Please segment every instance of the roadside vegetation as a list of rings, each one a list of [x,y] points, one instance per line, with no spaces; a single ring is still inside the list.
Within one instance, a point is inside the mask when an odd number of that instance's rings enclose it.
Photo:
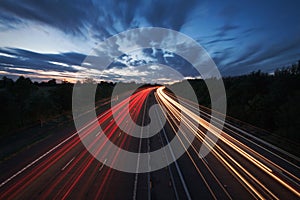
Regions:
[[[234,77],[227,77],[223,78],[227,99],[227,121],[232,122],[240,127],[256,136],[300,157],[300,154],[300,99],[300,62],[291,66],[276,70],[273,74],[267,74],[260,71],[252,72],[251,74]],[[188,80],[191,85],[194,89],[197,95],[199,104],[210,108],[210,100],[207,88],[203,80]]]
[[[0,82],[0,133],[0,137],[27,127],[39,125],[39,126],[43,127],[44,123],[53,120],[64,120],[64,118],[72,118],[71,108],[72,110],[72,93],[74,84],[64,81],[61,83],[56,83],[55,79],[50,80],[47,82],[33,82],[28,78],[21,76],[15,81],[4,76]],[[98,91],[96,97],[98,99],[109,97],[112,91],[113,85],[112,83],[101,82],[98,86]],[[90,79],[86,79],[81,85],[92,83]]]
[[[276,70],[274,74],[270,75],[259,71],[246,75],[234,77],[229,77],[223,78],[227,99],[227,115],[248,123],[272,133],[290,140],[300,143],[300,136],[299,132],[300,128],[300,64]],[[188,80],[198,95],[199,104],[210,107],[210,100],[206,86],[203,80]]]
[[[289,67],[276,70],[272,75],[257,71],[247,75],[223,78],[225,86],[227,98],[227,115],[247,123],[254,125],[253,133],[280,146],[287,145],[285,141],[289,141],[297,146],[300,142],[300,71],[300,62]],[[21,76],[15,81],[6,77],[2,77],[0,81],[0,137],[27,127],[38,125],[42,127],[46,122],[52,119],[56,119],[61,116],[71,118],[73,84],[68,82],[57,83],[54,79],[42,83],[33,82],[28,78]],[[198,97],[199,104],[210,107],[210,101],[208,92],[205,84],[203,80],[200,79],[196,80],[188,80],[194,89]],[[114,85],[113,83],[102,82],[98,84],[98,89],[96,95],[96,100],[100,100],[111,96]],[[86,79],[82,84],[91,84],[96,82],[90,79]]]

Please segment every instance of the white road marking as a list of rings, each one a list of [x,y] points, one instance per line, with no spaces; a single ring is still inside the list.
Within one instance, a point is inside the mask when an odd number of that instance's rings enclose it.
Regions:
[[[9,178],[0,184],[0,188],[1,187],[17,176],[23,172],[27,169],[32,166],[46,156],[51,153],[63,144],[72,138],[76,135],[78,134],[76,133],[75,133],[69,137],[54,147],[48,151],[32,162],[17,172]]]
[[[176,159],[173,151],[170,145],[168,145],[169,150],[170,152],[175,165],[175,167],[179,176],[181,182],[187,197],[187,199],[191,200],[192,199],[189,192],[186,184],[181,171],[177,162],[177,159]],[[168,139],[164,128],[161,129],[165,138],[167,144],[171,143],[170,142]],[[159,116],[159,115],[157,111],[156,112],[158,118]],[[178,194],[176,195],[177,199],[179,199]],[[160,123],[163,128],[163,125],[161,121],[160,122]],[[170,170],[170,174],[172,177],[172,174]],[[175,195],[177,193],[176,189],[175,191]],[[162,138],[160,135],[161,140],[162,142]],[[175,188],[175,185],[174,186]]]
[[[107,160],[106,158],[99,169],[100,172],[102,170],[104,166],[107,161]]]
[[[67,167],[69,166],[71,162],[75,159],[75,155],[62,169],[61,167],[61,171],[62,171]]]
[[[207,162],[206,158],[203,157],[203,159],[206,163],[207,164],[208,164],[208,160]]]
[[[82,131],[89,126],[99,119],[99,118],[107,113],[106,111],[105,113],[101,115],[101,116],[89,123],[78,131],[73,134],[55,146],[39,157],[35,160],[33,161],[17,172],[0,184],[0,188],[6,184],[17,176],[42,159],[62,145],[74,137],[80,132]]]

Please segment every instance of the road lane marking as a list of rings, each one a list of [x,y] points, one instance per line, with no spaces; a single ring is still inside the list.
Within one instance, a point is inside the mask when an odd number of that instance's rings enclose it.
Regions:
[[[253,135],[248,133],[241,129],[235,126],[228,122],[225,122],[225,126],[226,125],[240,132],[241,132],[247,136],[251,137],[253,139],[262,143],[267,146],[280,152],[291,158],[295,159],[295,160],[300,162],[300,158],[284,150],[261,139]],[[298,166],[282,157],[266,148],[258,144],[254,141],[250,140],[239,134],[239,136],[253,144],[254,144],[259,147],[271,154],[286,162],[294,167],[295,167],[300,170],[299,166]],[[200,112],[208,117],[211,117],[218,121],[222,121],[220,119],[216,118],[205,112],[200,110]],[[187,106],[188,105],[194,109],[197,109],[184,102]],[[183,99],[182,97],[181,99]]]
[[[100,172],[102,170],[104,166],[107,161],[107,158],[106,158],[100,167],[99,170]]]
[[[39,161],[45,157],[49,154],[51,153],[63,144],[65,143],[72,138],[78,134],[76,133],[74,133],[74,134],[70,136],[66,139],[48,151],[32,162],[20,170],[0,184],[0,188],[1,187],[17,176],[23,172],[27,169],[32,166]]]
[[[191,200],[192,199],[189,192],[186,184],[181,171],[179,167],[173,151],[170,145],[168,145],[171,155],[174,161],[175,166],[180,179],[185,192],[187,197],[187,199]],[[167,145],[168,144],[170,143],[168,139],[164,128],[162,128],[162,131],[164,136],[166,140]],[[157,110],[156,112],[157,116],[159,116]],[[163,126],[161,121],[160,120],[161,126]],[[175,191],[175,195],[176,193],[178,191]],[[160,137],[162,140],[161,134]],[[170,173],[171,177],[172,176],[171,174],[173,173]],[[170,167],[169,169],[171,170]],[[177,197],[178,199],[178,196]]]
[[[137,162],[136,171],[134,183],[133,198],[133,200],[136,200],[137,195],[137,191],[138,175],[138,171],[140,164],[140,157],[142,142],[142,136],[143,132],[142,130],[144,129],[141,129],[141,131],[139,141],[138,155]],[[144,124],[145,116],[146,107],[144,106],[143,112],[142,123],[143,124]],[[148,97],[148,95],[145,101],[145,104],[144,105],[148,104],[147,103]],[[121,135],[121,132],[120,133]]]
[[[207,164],[208,164],[208,160],[207,162],[206,158],[203,157],[203,159],[206,163]]]
[[[33,161],[29,164],[25,166],[25,167],[18,171],[9,178],[4,181],[0,184],[0,188],[6,184],[17,176],[22,173],[30,167],[32,166],[39,161],[58,148],[71,139],[77,135],[78,135],[78,133],[82,131],[86,128],[91,125],[101,117],[108,113],[108,111],[107,111],[102,114],[102,115],[98,117],[94,120],[83,127],[78,131],[74,133],[70,136],[55,146],[39,157],[35,160]]]
[[[61,167],[61,171],[62,171],[67,168],[70,164],[75,158],[75,155],[62,169]]]

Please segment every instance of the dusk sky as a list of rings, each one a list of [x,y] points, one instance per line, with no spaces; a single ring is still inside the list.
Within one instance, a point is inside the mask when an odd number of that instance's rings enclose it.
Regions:
[[[0,5],[0,77],[5,76],[13,78],[23,75],[34,80],[47,80],[52,79],[74,81],[76,76],[86,77],[97,74],[98,71],[81,65],[84,59],[99,42],[113,35],[133,28],[144,27],[162,27],[178,31],[187,35],[195,40],[204,47],[216,64],[223,76],[232,76],[249,73],[260,69],[266,72],[273,72],[276,68],[295,63],[300,59],[300,1],[296,0],[280,1],[216,1],[174,0],[140,1],[136,0],[126,1],[112,0],[102,1],[76,0],[70,1],[42,0],[38,1],[32,0],[21,1],[1,0]],[[135,74],[129,74],[136,71],[136,77],[141,71],[131,60],[146,60],[150,57],[146,50],[135,55],[126,55],[125,59],[119,60],[124,67],[111,67],[108,72],[114,76],[121,75],[124,79],[128,74],[133,81]],[[176,64],[167,62],[161,64],[169,64],[182,71],[190,67],[187,62],[176,62]],[[168,52],[159,52],[155,55],[165,58]],[[193,77],[193,72],[184,75],[185,77]],[[154,60],[160,59],[150,56]]]

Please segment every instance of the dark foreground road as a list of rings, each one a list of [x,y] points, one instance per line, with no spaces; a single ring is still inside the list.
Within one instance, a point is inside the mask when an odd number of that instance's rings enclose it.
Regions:
[[[116,108],[118,114],[113,117],[111,110],[99,110],[98,119],[86,123],[79,131],[82,137],[94,137],[93,144],[89,147],[95,152],[102,153],[102,162],[100,162],[91,155],[82,143],[74,127],[70,125],[61,127],[54,131],[61,131],[62,135],[48,138],[0,164],[1,173],[0,178],[0,199],[300,199],[300,169],[297,163],[298,158],[293,157],[297,164],[288,161],[289,154],[282,156],[284,152],[256,138],[249,136],[248,133],[231,124],[226,123],[223,131],[218,128],[220,122],[218,118],[212,118],[207,110],[201,110],[201,119],[195,111],[198,105],[181,98],[183,104],[178,104],[178,100],[164,89],[154,87],[141,90],[131,96],[129,105],[130,117],[138,124],[143,126],[150,123],[149,110],[152,105],[158,103],[163,111],[153,110],[158,118],[163,114],[166,118],[166,124],[161,124],[162,130],[152,137],[148,137],[151,131],[147,129],[140,133],[143,139],[131,136],[118,128],[117,123],[125,123],[129,130],[133,131],[135,127],[129,123],[124,112],[126,111],[124,102],[119,99]],[[149,166],[149,172],[141,173],[126,173],[107,167],[108,164],[125,163],[127,159],[117,152],[111,153],[111,147],[101,143],[103,137],[106,137],[117,146],[130,152],[150,152],[160,150],[171,142],[174,137],[178,138],[186,152],[177,160],[159,170],[153,171],[160,163],[150,157],[142,161],[138,159],[133,164],[138,170],[141,165]],[[173,161],[177,150],[169,146],[162,151],[161,162]],[[203,158],[199,153],[200,148],[210,148],[210,153]],[[94,131],[100,123],[103,132]],[[218,141],[215,146],[213,141],[214,137],[218,137]],[[214,125],[208,124],[210,119]],[[278,155],[279,150],[282,154]]]

